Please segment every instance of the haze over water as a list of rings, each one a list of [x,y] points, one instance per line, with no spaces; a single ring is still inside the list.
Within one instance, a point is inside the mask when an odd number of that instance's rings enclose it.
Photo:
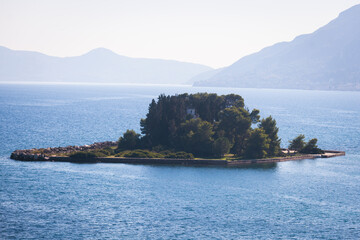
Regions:
[[[171,86],[134,86],[116,85],[112,86],[62,85],[12,85],[0,84],[0,238],[70,239],[102,239],[106,238],[129,239],[191,239],[255,239],[293,238],[308,239],[360,239],[360,144],[360,92],[211,88],[202,88]],[[138,131],[140,118],[144,118],[151,100],[161,94],[206,92],[222,94],[235,93],[244,97],[245,103],[250,109],[258,108],[262,117],[272,116],[277,120],[282,146],[286,147],[289,140],[303,132],[308,139],[316,137],[321,148],[347,151],[345,157],[285,162],[266,167],[238,168],[151,166],[120,164],[81,164],[42,162],[17,162],[9,159],[10,153],[16,149],[90,144],[96,141],[116,140],[128,128]]]

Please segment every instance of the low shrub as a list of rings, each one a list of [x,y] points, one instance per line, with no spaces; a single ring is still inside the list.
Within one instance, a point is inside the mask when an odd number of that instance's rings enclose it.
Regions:
[[[80,151],[78,152],[72,153],[69,157],[77,159],[90,159],[100,157],[104,157],[109,156],[100,151]]]
[[[105,153],[101,151],[94,151],[91,153],[94,153],[96,157],[105,157],[109,156],[106,151]]]
[[[76,159],[90,159],[95,158],[98,156],[93,152],[76,152],[72,154],[71,153],[70,157]]]
[[[194,158],[193,154],[181,151],[182,152],[172,152],[168,150],[163,151],[159,153],[147,150],[139,149],[135,149],[137,150],[128,150],[120,152],[116,154],[115,153],[115,157],[122,157],[141,158],[165,158],[184,159],[194,159]]]
[[[163,151],[162,151],[159,153],[165,156],[169,155],[170,154],[175,153],[169,150],[165,150]]]
[[[121,151],[123,152],[119,152],[114,155],[116,157],[123,157],[123,155],[128,151]]]
[[[92,152],[94,152],[99,154],[103,154],[105,156],[110,156],[115,154],[114,150],[112,148],[108,147],[108,148],[99,149]]]
[[[136,149],[138,150],[129,151],[123,154],[123,157],[143,158],[162,158],[165,157],[161,154],[154,152],[153,152],[146,150]]]
[[[165,155],[165,158],[169,158],[182,159],[194,159],[194,158],[193,154],[181,151],[182,152],[171,152]]]

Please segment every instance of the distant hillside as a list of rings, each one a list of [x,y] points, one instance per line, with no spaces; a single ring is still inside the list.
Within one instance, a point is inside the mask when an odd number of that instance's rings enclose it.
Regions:
[[[196,82],[202,81],[210,78],[214,76],[218,73],[222,71],[225,68],[220,68],[218,69],[212,69],[208,71],[201,73],[195,76],[188,81],[189,84],[194,84]]]
[[[109,50],[101,48],[93,50],[81,56],[64,58],[48,56],[37,52],[23,51],[15,51],[4,47],[0,47],[0,81],[29,81],[52,82],[92,82],[115,83],[139,83],[162,84],[182,84],[187,82],[194,76],[213,69],[204,65],[168,60],[133,58],[121,56]]]
[[[360,90],[360,5],[356,5],[340,14],[336,19],[313,33],[299,36],[290,42],[282,42],[266,48],[258,52],[242,58],[230,66],[204,80],[195,81],[195,86],[214,86],[237,87],[266,88],[320,89],[327,90],[331,89],[342,90]]]

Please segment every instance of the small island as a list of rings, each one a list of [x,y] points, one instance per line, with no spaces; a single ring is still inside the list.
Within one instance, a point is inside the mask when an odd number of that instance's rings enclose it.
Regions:
[[[235,94],[221,95],[204,93],[186,94],[167,96],[163,94],[158,97],[157,101],[151,100],[146,118],[140,120],[141,134],[129,129],[121,136],[117,142],[104,142],[81,146],[75,146],[22,150],[16,150],[11,155],[11,159],[27,161],[59,161],[83,163],[96,162],[150,164],[212,165],[237,166],[258,163],[271,163],[284,161],[324,157],[344,156],[346,152],[322,150],[317,146],[317,139],[313,138],[307,142],[302,134],[294,138],[286,150],[280,147],[281,140],[278,136],[278,128],[275,120],[270,116],[261,119],[257,108],[250,111],[245,105],[242,97]]]

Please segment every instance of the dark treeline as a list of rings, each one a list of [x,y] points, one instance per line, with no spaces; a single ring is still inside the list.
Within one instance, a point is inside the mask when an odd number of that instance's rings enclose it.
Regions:
[[[184,94],[171,96],[161,95],[150,103],[148,112],[145,119],[141,119],[141,135],[129,129],[119,140],[119,149],[133,149],[140,148],[153,150],[157,149],[177,151],[184,151],[202,157],[221,157],[225,154],[230,153],[240,157],[253,158],[260,158],[277,156],[281,153],[280,148],[280,140],[278,137],[278,129],[276,125],[276,121],[270,116],[260,121],[259,110],[255,109],[251,111],[245,107],[244,100],[241,96],[233,94],[225,95],[210,94],[206,93],[188,94]]]
[[[324,151],[317,147],[317,139],[315,138],[311,139],[307,142],[304,141],[305,137],[302,133],[295,138],[293,140],[289,141],[289,149],[294,150],[301,153],[319,154],[324,153]]]

